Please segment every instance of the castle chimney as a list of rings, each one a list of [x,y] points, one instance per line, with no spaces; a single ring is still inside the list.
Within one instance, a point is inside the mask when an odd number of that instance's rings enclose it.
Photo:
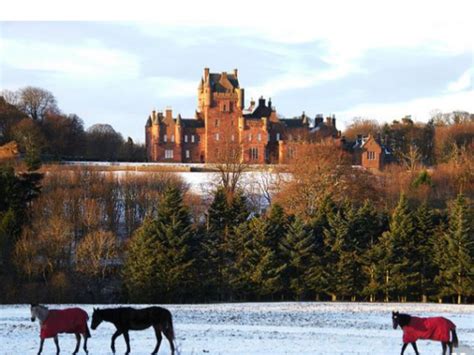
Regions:
[[[207,79],[209,75],[209,68],[205,67],[207,68],[204,68],[204,81],[207,81]]]
[[[233,71],[233,73],[236,79],[238,76],[238,70],[236,67]]]
[[[170,108],[166,108],[165,115],[165,119],[168,121],[172,120],[172,109]]]
[[[272,103],[271,98],[269,98],[268,103],[268,108],[272,109]]]
[[[335,129],[336,125],[336,120],[335,115],[332,115],[332,125]]]
[[[266,101],[263,97],[262,95],[259,99],[259,103],[258,106],[261,107],[265,106],[266,105],[265,102]]]
[[[332,120],[331,116],[327,116],[329,117],[326,117],[326,125],[329,126],[331,125],[331,120]]]

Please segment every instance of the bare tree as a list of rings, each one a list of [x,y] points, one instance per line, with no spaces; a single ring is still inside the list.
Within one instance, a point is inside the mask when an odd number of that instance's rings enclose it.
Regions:
[[[11,105],[18,106],[19,102],[19,95],[18,91],[13,91],[5,89],[0,92],[0,96],[4,98],[5,102]]]
[[[107,231],[99,230],[87,235],[78,245],[76,253],[76,268],[79,272],[95,279],[100,282],[104,280],[109,273],[113,270],[113,265],[118,255],[118,247],[116,239],[113,233]]]
[[[42,120],[48,112],[59,112],[56,100],[52,93],[42,88],[34,87],[29,86],[24,88],[19,91],[19,98],[18,107],[35,120]]]
[[[415,145],[411,144],[407,153],[401,153],[402,160],[407,169],[409,170],[411,174],[414,174],[419,168],[422,160],[422,156],[419,151],[419,150]]]
[[[248,170],[249,166],[248,163],[244,162],[241,145],[238,140],[238,134],[232,134],[232,132],[230,128],[222,134],[222,142],[219,146],[216,156],[216,162],[215,167],[218,173],[218,186],[224,189],[229,199],[231,199],[240,186],[243,173]]]

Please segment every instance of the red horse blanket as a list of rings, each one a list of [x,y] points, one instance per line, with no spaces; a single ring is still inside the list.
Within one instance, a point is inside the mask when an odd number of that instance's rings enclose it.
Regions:
[[[43,339],[53,337],[60,333],[74,333],[89,334],[87,325],[88,315],[85,311],[79,308],[68,308],[70,309],[58,310],[50,310],[46,319],[41,326],[40,338]]]
[[[406,343],[414,342],[420,339],[427,339],[445,342],[450,342],[450,331],[455,329],[455,325],[448,319],[441,317],[419,318],[421,317],[411,317],[409,324],[403,327],[403,342]]]

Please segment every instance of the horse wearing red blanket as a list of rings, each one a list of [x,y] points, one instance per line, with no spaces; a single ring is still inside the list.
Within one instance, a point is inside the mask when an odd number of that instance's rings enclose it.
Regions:
[[[403,355],[407,345],[411,343],[417,355],[419,355],[416,344],[417,339],[428,339],[442,342],[443,355],[445,354],[448,346],[451,355],[453,347],[458,347],[458,341],[455,324],[448,319],[441,317],[433,317],[427,318],[413,317],[407,314],[401,314],[398,312],[392,312],[392,317],[393,327],[395,330],[399,324],[403,331],[403,343],[401,354]],[[450,336],[450,331],[452,335],[452,339]]]
[[[61,310],[49,310],[47,307],[39,305],[31,305],[31,320],[34,321],[38,317],[40,324],[40,338],[41,340],[38,355],[42,352],[44,340],[47,338],[53,338],[56,345],[57,353],[58,355],[60,351],[57,334],[62,333],[75,333],[77,342],[75,350],[73,354],[77,354],[80,346],[80,334],[82,334],[84,338],[84,351],[88,354],[87,345],[87,340],[91,335],[87,323],[89,317],[87,313],[80,308],[72,308]]]

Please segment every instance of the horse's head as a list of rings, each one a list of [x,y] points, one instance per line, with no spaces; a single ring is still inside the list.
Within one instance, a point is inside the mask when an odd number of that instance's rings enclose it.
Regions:
[[[392,319],[393,329],[397,329],[397,328],[399,324],[399,313],[398,311],[396,312],[392,312]]]
[[[407,314],[401,314],[397,311],[398,312],[392,312],[392,319],[393,329],[397,329],[398,325],[399,326],[402,328],[410,323],[411,316]]]
[[[31,320],[33,323],[36,319],[37,318],[41,321],[43,321],[45,317],[45,313],[46,315],[48,311],[48,308],[45,306],[37,304],[31,304],[30,307],[31,316]]]
[[[96,329],[103,320],[101,312],[101,310],[94,308],[93,311],[91,327],[94,331]]]

